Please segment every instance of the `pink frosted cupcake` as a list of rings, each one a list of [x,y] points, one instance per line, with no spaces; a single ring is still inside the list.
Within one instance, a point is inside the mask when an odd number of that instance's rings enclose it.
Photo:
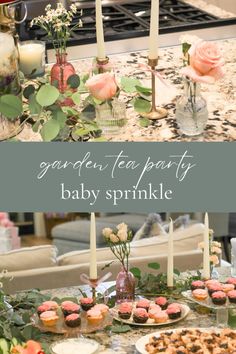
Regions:
[[[154,319],[156,313],[160,312],[161,311],[162,311],[160,306],[158,305],[154,305],[150,306],[148,313],[149,317],[149,318]]]
[[[47,312],[43,312],[40,316],[40,319],[43,323],[45,326],[49,326],[50,327],[55,326],[59,318],[59,317],[56,313],[55,311],[45,311]]]
[[[150,301],[146,299],[143,299],[139,300],[136,304],[136,308],[141,308],[146,310],[147,312],[149,309],[150,305]]]
[[[129,319],[131,317],[132,311],[132,304],[127,302],[124,303],[123,303],[119,306],[118,310],[118,314],[120,318],[125,319]]]
[[[236,303],[236,290],[231,290],[233,291],[229,291],[227,294],[228,298],[231,304],[232,303]]]
[[[96,310],[100,311],[103,316],[105,316],[109,311],[109,307],[107,305],[103,304],[97,304],[92,308],[95,310]]]
[[[90,310],[95,304],[93,298],[81,298],[80,300],[80,304],[83,310],[86,311]]]
[[[191,289],[192,291],[198,289],[205,289],[205,283],[203,281],[199,280],[195,281],[194,280],[191,284]]]
[[[164,297],[157,297],[155,300],[155,304],[159,305],[163,311],[164,310],[167,308],[168,304],[168,300]]]
[[[231,277],[227,279],[226,283],[231,284],[233,284],[235,289],[236,289],[236,278],[232,277]]]
[[[208,295],[207,290],[201,289],[197,289],[193,291],[192,292],[192,296],[196,299],[200,301],[203,301],[207,299]]]
[[[80,326],[81,322],[81,319],[79,315],[80,314],[74,313],[69,315],[65,318],[65,322],[68,327],[75,328],[79,326]]]
[[[56,303],[58,302],[52,301],[46,301],[41,304],[49,307],[48,308],[52,311],[56,311],[59,307],[60,306]]]
[[[77,304],[71,301],[65,301],[61,303],[61,308],[63,313],[65,317],[69,315],[74,313],[79,314],[80,312],[80,306]]]
[[[166,311],[167,314],[170,319],[176,319],[180,317],[181,317],[181,307],[180,305],[176,303],[173,303],[169,305]]]
[[[51,307],[48,305],[41,305],[39,307],[38,305],[37,311],[39,317],[43,312],[50,311]]]
[[[155,322],[158,323],[164,323],[168,321],[168,316],[166,312],[167,311],[159,311],[161,312],[157,312],[154,317]]]
[[[222,289],[226,294],[230,291],[234,290],[235,289],[233,284],[222,284]]]
[[[208,290],[209,296],[213,297],[212,296],[212,294],[215,292],[224,290],[222,289],[222,285],[219,283],[214,283],[216,284],[212,284],[208,286]]]
[[[146,323],[149,317],[147,311],[143,308],[136,308],[133,313],[133,321],[137,323]]]
[[[217,291],[212,294],[212,302],[216,305],[224,305],[226,302],[227,297],[226,296],[225,292],[221,291]]]
[[[220,284],[218,280],[214,279],[210,279],[206,281],[205,280],[205,284],[208,289],[211,285],[216,284]]]
[[[99,310],[96,310],[93,308],[87,311],[87,320],[90,325],[99,325],[103,320],[103,316]]]

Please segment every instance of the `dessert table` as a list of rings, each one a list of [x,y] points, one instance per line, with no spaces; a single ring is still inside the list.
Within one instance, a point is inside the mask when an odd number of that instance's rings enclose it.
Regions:
[[[159,53],[160,57],[158,67],[159,72],[166,81],[166,85],[162,83],[158,79],[157,88],[157,101],[168,110],[168,117],[157,121],[152,121],[148,127],[141,127],[139,116],[135,111],[130,103],[133,94],[121,93],[121,99],[127,103],[127,115],[128,121],[125,127],[121,128],[118,134],[106,137],[108,141],[183,141],[232,141],[236,140],[236,106],[235,102],[236,98],[236,38],[230,39],[217,41],[222,49],[224,54],[225,62],[225,77],[213,85],[202,84],[201,89],[202,95],[207,99],[208,103],[209,117],[207,127],[202,135],[195,137],[189,137],[183,136],[179,133],[175,118],[175,107],[176,97],[182,93],[183,84],[180,72],[182,65],[182,59],[181,46],[161,48]],[[135,77],[141,80],[144,85],[150,87],[150,72],[139,65],[142,64],[147,64],[147,52],[143,51],[110,56],[110,62],[116,75],[118,83],[121,76]],[[26,124],[23,130],[17,137],[20,141],[42,141],[41,136],[37,133],[33,133],[31,127]],[[92,58],[88,65],[88,59],[84,59],[72,62],[79,74],[91,71],[92,67]]]
[[[187,318],[171,326],[164,325],[159,328],[143,327],[138,327],[132,326],[132,330],[126,333],[115,334],[110,331],[101,331],[86,335],[86,338],[95,339],[100,345],[100,349],[99,354],[136,354],[135,344],[138,339],[143,336],[150,333],[155,332],[159,329],[164,330],[174,328],[191,328],[197,327],[206,328],[215,326],[215,314],[208,311],[204,308],[201,308],[192,303],[182,299],[178,302],[186,303],[190,306],[191,310]],[[54,297],[81,297],[81,293],[79,288],[86,292],[90,291],[88,287],[83,285],[78,287],[63,288],[43,291],[44,294],[50,294]],[[225,280],[230,274],[230,267],[223,267],[219,269],[220,280]],[[62,337],[57,335],[45,336],[45,340],[51,342],[55,340],[62,339]],[[101,284],[100,291],[102,291],[114,284],[112,281]],[[195,310],[198,308],[198,312]]]

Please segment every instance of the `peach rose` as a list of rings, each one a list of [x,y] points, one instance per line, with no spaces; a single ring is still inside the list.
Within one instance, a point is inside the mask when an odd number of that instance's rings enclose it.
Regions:
[[[183,68],[180,72],[184,75],[187,76],[195,82],[199,82],[213,84],[217,80],[223,77],[224,73],[222,68],[224,64],[224,60],[222,56],[221,52],[217,44],[200,40],[189,49],[190,61],[190,65]]]
[[[105,73],[103,74],[99,74],[92,77],[86,82],[86,86],[89,91],[93,97],[97,99],[102,101],[110,99],[116,94],[117,90],[117,86],[114,75],[110,73]]]

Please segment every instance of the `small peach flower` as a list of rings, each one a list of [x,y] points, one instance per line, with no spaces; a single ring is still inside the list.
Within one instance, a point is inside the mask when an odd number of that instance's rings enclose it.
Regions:
[[[118,237],[116,237],[118,236],[113,233],[111,233],[109,239],[110,237],[110,241],[113,243],[118,243],[120,241]]]
[[[102,232],[104,237],[106,238],[110,238],[110,236],[112,233],[112,229],[110,228],[104,228]]]
[[[105,74],[100,74],[93,76],[86,82],[86,86],[92,96],[97,99],[103,101],[108,100],[115,96],[115,95],[117,91],[117,86],[114,75],[110,73],[103,73]]]
[[[120,229],[117,233],[117,235],[120,241],[122,242],[126,242],[128,237],[127,230],[123,229]]]
[[[219,259],[217,255],[211,255],[210,258],[210,262],[214,264],[212,265],[216,265],[219,264]]]

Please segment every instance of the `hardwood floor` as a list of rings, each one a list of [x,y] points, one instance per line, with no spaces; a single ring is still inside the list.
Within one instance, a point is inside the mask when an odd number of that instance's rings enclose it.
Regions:
[[[38,237],[34,235],[24,235],[26,236],[21,236],[21,247],[25,247],[38,246],[43,245],[52,244],[52,240],[48,238],[44,237]]]

